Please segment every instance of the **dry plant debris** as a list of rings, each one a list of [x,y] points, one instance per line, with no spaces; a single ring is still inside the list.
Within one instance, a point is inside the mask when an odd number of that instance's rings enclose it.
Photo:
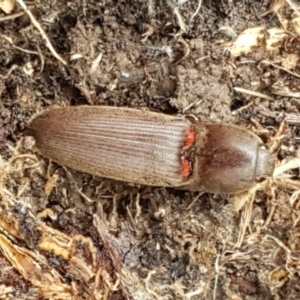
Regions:
[[[15,1],[13,0],[1,0],[0,3],[0,9],[4,11],[7,14],[11,14],[11,13],[13,10],[15,5]]]
[[[0,55],[1,96],[0,141],[0,299],[136,299],[190,300],[203,299],[300,299],[299,273],[300,167],[299,66],[300,6],[293,0],[224,1],[176,0],[126,1],[42,1],[30,2],[1,0],[0,39],[2,47]],[[48,107],[82,104],[126,106],[170,113],[182,113],[201,120],[239,124],[256,133],[277,156],[277,164],[273,177],[259,184],[247,192],[233,196],[186,192],[169,189],[141,187],[90,176],[64,168],[46,160],[36,153],[33,140],[23,135],[26,124],[33,114]]]

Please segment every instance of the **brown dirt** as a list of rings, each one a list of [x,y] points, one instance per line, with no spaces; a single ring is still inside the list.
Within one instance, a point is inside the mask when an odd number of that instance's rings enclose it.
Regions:
[[[58,53],[68,63],[64,66],[51,54],[39,32],[32,24],[26,13],[16,4],[12,13],[0,15],[1,48],[0,57],[1,91],[0,114],[0,299],[191,299],[300,299],[299,268],[300,245],[298,228],[300,211],[299,202],[299,136],[300,128],[299,105],[300,7],[286,0],[204,1],[198,14],[192,18],[199,1],[45,1],[27,4]],[[277,170],[272,178],[243,195],[222,196],[160,188],[142,187],[92,176],[64,168],[48,161],[36,152],[32,139],[23,136],[26,125],[34,114],[52,106],[65,106],[83,104],[125,106],[167,113],[192,115],[204,121],[239,124],[258,134],[269,148],[277,154]],[[241,45],[237,41],[248,28],[260,28],[249,34]],[[281,29],[282,38],[276,40],[268,29]],[[99,64],[94,63],[97,57],[101,58]]]

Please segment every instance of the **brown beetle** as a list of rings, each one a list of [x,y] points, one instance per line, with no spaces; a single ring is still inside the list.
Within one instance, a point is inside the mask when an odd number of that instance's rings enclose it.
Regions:
[[[262,147],[262,142],[258,137],[249,131],[236,126],[204,123],[182,117],[176,117],[157,113],[126,108],[95,106],[80,106],[53,109],[45,111],[34,117],[29,126],[31,133],[35,137],[37,147],[43,155],[62,165],[84,172],[104,177],[143,185],[173,187],[184,189],[226,194],[240,192],[248,189],[259,180],[272,175],[274,167],[274,157]]]

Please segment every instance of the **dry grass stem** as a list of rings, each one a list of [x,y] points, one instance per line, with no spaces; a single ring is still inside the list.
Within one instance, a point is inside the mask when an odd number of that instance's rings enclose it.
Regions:
[[[26,5],[23,1],[24,0],[16,0],[18,4],[22,7],[25,12],[29,17],[33,25],[37,28],[40,33],[42,37],[45,41],[46,42],[46,46],[57,60],[61,62],[63,65],[67,65],[67,63],[56,51],[52,45],[45,32],[33,15],[30,10],[29,11]]]
[[[253,91],[239,87],[234,87],[234,89],[235,91],[243,93],[257,97],[263,98],[266,99],[273,101],[275,100],[275,99],[267,95],[263,94],[259,92]]]

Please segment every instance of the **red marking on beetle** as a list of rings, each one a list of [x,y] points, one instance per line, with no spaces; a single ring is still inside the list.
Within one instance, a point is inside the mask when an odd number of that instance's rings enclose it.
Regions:
[[[188,160],[186,159],[182,159],[181,164],[181,170],[180,175],[185,178],[188,178],[191,172],[190,164]]]
[[[187,134],[186,138],[184,142],[184,145],[188,147],[193,145],[195,141],[195,132],[193,128],[189,128],[187,132]]]

